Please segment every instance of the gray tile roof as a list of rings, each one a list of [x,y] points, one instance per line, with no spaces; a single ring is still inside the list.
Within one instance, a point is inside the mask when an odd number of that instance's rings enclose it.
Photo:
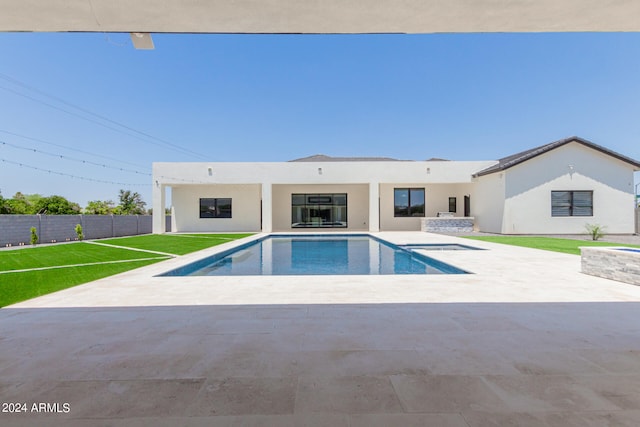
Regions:
[[[401,160],[392,158],[384,157],[333,157],[321,154],[318,154],[306,157],[292,160],[289,162],[338,162],[361,161],[403,161]]]
[[[497,164],[473,174],[474,177],[486,175],[505,170],[533,158],[569,143],[575,142],[623,161],[639,169],[640,169],[640,162],[625,156],[577,136],[567,138],[556,141],[515,154],[499,159]]]

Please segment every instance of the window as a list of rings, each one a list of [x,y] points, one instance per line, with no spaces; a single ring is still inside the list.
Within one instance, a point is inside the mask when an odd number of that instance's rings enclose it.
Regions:
[[[396,188],[394,191],[394,217],[425,217],[425,192],[424,188]]]
[[[449,212],[453,213],[457,212],[457,198],[455,197],[449,197]]]
[[[232,198],[200,198],[200,218],[232,218]]]
[[[347,228],[347,193],[339,193],[337,194],[292,194],[291,203],[292,214],[291,223],[292,228]]]
[[[593,216],[593,191],[551,191],[551,212],[552,216]]]

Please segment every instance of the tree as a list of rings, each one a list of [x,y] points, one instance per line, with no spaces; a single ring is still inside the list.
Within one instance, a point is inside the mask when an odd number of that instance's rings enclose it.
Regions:
[[[76,203],[71,202],[62,196],[54,195],[47,197],[42,197],[34,204],[35,212],[38,213],[53,215],[59,215],[76,214],[80,213],[80,206]]]
[[[84,214],[95,215],[109,215],[114,213],[115,207],[114,202],[110,200],[103,201],[99,200],[89,201],[87,205],[84,210]]]
[[[9,214],[11,213],[9,205],[6,203],[8,202],[7,200],[3,198],[2,194],[0,192],[0,214]]]
[[[34,209],[32,204],[28,201],[25,195],[20,192],[16,192],[12,199],[8,199],[5,203],[8,208],[10,214],[32,214]]]
[[[124,215],[138,215],[146,213],[145,209],[146,203],[142,199],[142,197],[139,193],[121,189],[119,193],[119,199],[120,203],[116,210],[115,214]]]

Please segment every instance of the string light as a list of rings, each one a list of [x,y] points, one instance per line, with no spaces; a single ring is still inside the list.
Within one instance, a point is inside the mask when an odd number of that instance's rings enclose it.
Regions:
[[[10,92],[14,94],[49,107],[109,129],[141,140],[154,145],[177,151],[202,159],[206,159],[206,156],[181,146],[149,134],[96,113],[67,101],[59,97],[52,95],[0,72],[0,78],[15,85],[26,89],[65,105],[73,108],[83,113],[97,118],[97,120],[76,113],[7,87],[0,86],[0,89]],[[117,126],[117,127],[112,126],[107,123]]]
[[[66,160],[73,161],[85,164],[88,164],[105,168],[117,170],[124,172],[134,173],[140,175],[151,176],[151,173],[143,172],[131,169],[117,167],[95,162],[88,160],[79,159],[59,154],[52,153],[40,150],[33,148],[22,147],[5,141],[0,140],[0,144],[23,150],[33,152],[50,156]]]
[[[139,184],[125,183],[112,181],[102,180],[86,177],[80,176],[52,170],[41,168],[34,166],[1,158],[0,157],[0,161],[18,166],[49,173],[81,180],[102,183],[108,184],[112,184],[124,186],[149,186],[152,184]]]

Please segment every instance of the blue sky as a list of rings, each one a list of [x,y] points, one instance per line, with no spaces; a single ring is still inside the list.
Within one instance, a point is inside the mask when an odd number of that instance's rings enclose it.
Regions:
[[[133,50],[128,34],[38,33],[0,33],[0,143],[0,190],[5,198],[17,192],[62,195],[84,206],[88,200],[116,199],[120,187],[137,191],[151,204],[150,170],[153,161],[284,161],[319,153],[336,156],[381,156],[418,160],[437,157],[455,160],[492,160],[575,134],[635,159],[640,159],[640,33],[361,35],[182,35],[154,34],[155,51]],[[32,169],[27,166],[69,174],[75,178]],[[86,181],[80,176],[110,183]]]

